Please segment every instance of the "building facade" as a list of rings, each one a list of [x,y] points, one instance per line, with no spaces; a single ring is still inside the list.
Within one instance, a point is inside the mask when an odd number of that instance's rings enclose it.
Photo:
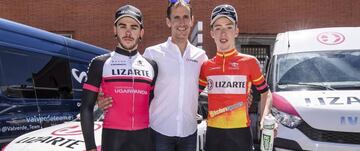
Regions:
[[[209,57],[215,56],[216,48],[209,31],[210,14],[212,10],[216,5],[226,3],[230,4],[236,7],[239,17],[239,24],[240,34],[237,40],[237,47],[245,50],[243,51],[263,51],[270,54],[277,33],[289,30],[294,30],[323,27],[348,26],[360,26],[360,1],[356,0],[248,0],[192,0],[191,3],[195,21],[203,21],[203,39],[202,48],[207,51]],[[167,0],[153,0],[149,1],[139,0],[75,0],[0,0],[0,17],[64,35],[111,50],[114,49],[116,42],[113,35],[113,27],[114,13],[121,5],[130,4],[135,6],[141,9],[144,15],[145,35],[139,49],[141,53],[146,47],[160,43],[166,40],[170,33],[165,21],[168,2]]]

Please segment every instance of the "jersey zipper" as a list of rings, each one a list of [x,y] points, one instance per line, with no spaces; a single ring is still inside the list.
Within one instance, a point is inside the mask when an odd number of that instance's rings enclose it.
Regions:
[[[223,64],[222,66],[223,70],[223,74],[225,71],[225,53],[223,51]]]
[[[131,119],[132,117],[131,129],[134,129],[134,124],[135,116],[134,118],[135,114],[135,93],[133,93],[132,102],[132,114],[130,115],[132,115]],[[133,65],[132,65],[133,63],[131,59],[131,56],[129,56],[130,61],[130,65],[132,72],[133,70]],[[134,78],[134,74],[132,74],[132,89],[134,89],[134,80],[135,82]]]

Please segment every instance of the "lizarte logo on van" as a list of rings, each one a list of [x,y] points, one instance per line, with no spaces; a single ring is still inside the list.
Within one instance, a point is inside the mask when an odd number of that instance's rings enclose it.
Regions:
[[[324,33],[320,33],[317,37],[317,40],[321,43],[327,45],[337,45],[343,43],[345,40],[345,36],[343,34],[336,32],[322,32]]]

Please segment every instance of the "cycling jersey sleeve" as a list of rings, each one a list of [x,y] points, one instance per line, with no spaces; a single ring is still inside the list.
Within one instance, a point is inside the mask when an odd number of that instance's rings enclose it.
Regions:
[[[206,67],[205,63],[202,64],[200,72],[199,81],[199,93],[201,93],[205,88],[207,84],[207,80],[205,72],[207,70],[205,69]]]
[[[93,111],[99,90],[100,85],[102,77],[102,72],[103,64],[104,64],[100,59],[96,58],[91,61],[91,62],[89,66],[88,73],[88,79],[84,84],[83,88],[83,92],[81,102],[81,124],[83,135],[85,141],[86,149],[88,150],[92,149],[96,149],[96,146],[94,136],[94,122]]]
[[[268,90],[268,86],[266,81],[262,73],[259,65],[259,61],[255,58],[250,60],[250,74],[251,72],[250,79],[251,81],[259,92],[262,93],[267,92]]]
[[[204,96],[201,96],[199,95],[198,102],[198,114],[202,115],[203,119],[206,119],[208,115],[208,98]],[[205,88],[207,84],[207,80],[205,72],[205,61],[201,67],[199,79],[199,94],[205,89]]]

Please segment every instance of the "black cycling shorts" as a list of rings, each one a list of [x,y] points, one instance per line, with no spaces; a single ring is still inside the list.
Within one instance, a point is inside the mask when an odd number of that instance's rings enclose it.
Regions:
[[[148,128],[140,130],[131,131],[127,130],[122,130],[103,128],[102,133],[102,151],[153,151],[152,140],[151,141],[150,129]]]
[[[207,127],[206,133],[205,150],[206,151],[253,151],[254,147],[253,146],[253,142],[251,132],[249,127],[244,128],[226,129],[215,128],[211,127]]]

